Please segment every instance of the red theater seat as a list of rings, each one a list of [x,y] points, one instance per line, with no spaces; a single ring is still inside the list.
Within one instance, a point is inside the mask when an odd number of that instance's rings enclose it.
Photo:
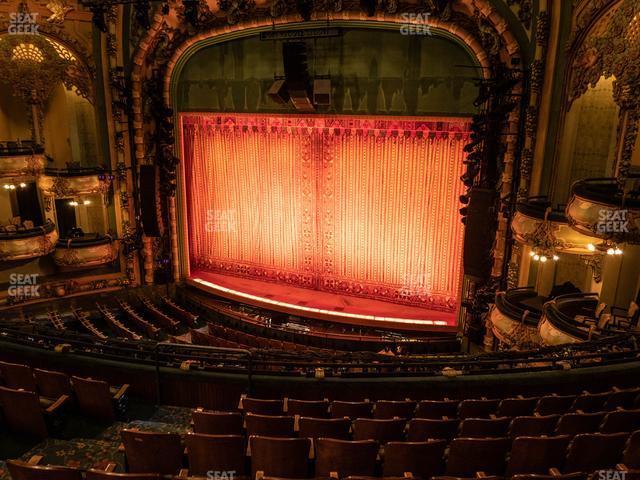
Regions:
[[[441,439],[449,441],[453,439],[458,433],[460,421],[457,419],[446,419],[442,420],[428,419],[413,419],[409,422],[408,433],[408,440],[414,442],[422,442],[431,439]]]
[[[528,398],[518,397],[516,398],[509,398],[501,400],[496,413],[497,417],[507,417],[528,416],[532,415],[540,397],[530,397]]]
[[[493,399],[468,399],[460,402],[458,409],[458,416],[460,419],[471,418],[488,418],[490,415],[495,414],[501,400]]]
[[[121,431],[121,435],[124,446],[126,462],[129,472],[136,473],[159,473],[165,475],[174,475],[179,473],[183,466],[183,449],[179,435],[171,433],[144,432],[126,429]]]
[[[299,428],[298,437],[306,437],[314,439],[321,438],[328,438],[346,440],[350,439],[351,420],[346,418],[325,419],[321,418],[299,417]]]
[[[575,436],[569,446],[563,473],[581,472],[592,473],[597,470],[606,469],[613,469],[623,458],[622,454],[628,437],[627,433],[618,433],[614,434],[582,434]]]
[[[561,396],[553,394],[541,397],[536,406],[535,413],[542,415],[564,414],[569,411],[575,400],[576,396],[572,395]]]
[[[376,460],[378,452],[378,443],[370,440],[358,441],[345,441],[332,439],[320,438],[315,443],[316,469],[316,477],[328,477],[337,475],[339,478],[356,475],[359,476],[374,476],[376,468]]]
[[[189,473],[192,475],[198,475],[207,476],[207,472],[235,472],[234,477],[245,475],[245,442],[244,437],[237,435],[217,435],[187,434],[185,438],[185,443],[187,448],[189,463]]]
[[[413,417],[416,406],[416,402],[412,401],[391,401],[379,400],[375,402],[374,409],[374,419],[388,419],[399,418],[408,419]]]
[[[506,472],[506,476],[510,477],[517,474],[547,474],[551,468],[561,470],[564,465],[567,448],[572,438],[567,435],[562,436],[550,437],[519,437],[514,439],[511,450]]]
[[[28,391],[33,392],[37,392],[37,387],[33,372],[31,367],[24,365],[5,362],[0,362],[0,373],[4,386],[11,389]]]
[[[242,400],[242,410],[246,413],[250,413],[262,415],[282,415],[284,410],[283,411],[284,402],[281,400],[269,400],[244,397]]]
[[[446,441],[440,441],[420,442],[390,442],[386,444],[384,451],[383,476],[402,476],[406,473],[410,473],[412,477],[428,479],[435,475],[443,474],[445,465],[444,460],[444,455],[447,444]]]
[[[324,418],[328,417],[330,404],[328,400],[307,400],[287,399],[287,413],[290,415],[298,415],[302,417]]]
[[[250,413],[245,416],[246,430],[247,436],[251,436],[255,435],[275,437],[294,437],[294,418],[290,416],[281,416],[259,415]]]
[[[330,408],[330,413],[332,418],[339,418],[348,417],[352,419],[359,418],[371,418],[372,414],[373,404],[367,401],[363,402],[332,401]]]
[[[456,438],[450,444],[446,470],[447,475],[467,477],[475,477],[477,472],[483,472],[488,475],[503,475],[505,468],[506,457],[511,445],[511,440],[507,438],[475,439],[462,438]]]
[[[415,414],[415,418],[440,419],[444,417],[453,418],[457,418],[459,401],[457,400],[444,400],[440,401],[434,400],[423,400],[418,403]]]
[[[118,415],[124,408],[124,402],[126,402],[126,394],[129,388],[127,384],[117,387],[110,387],[108,383],[101,381],[88,378],[72,377],[71,381],[76,398],[81,411],[87,415],[102,421],[112,422],[116,420]]]
[[[539,415],[535,416],[525,416],[513,418],[509,428],[509,436],[513,437],[524,436],[531,436],[552,435],[555,431],[560,415],[550,415],[542,416]]]
[[[258,471],[265,476],[290,478],[297,479],[307,478],[309,474],[309,456],[311,444],[309,438],[279,438],[255,436],[250,438],[252,479],[255,479]]]
[[[218,435],[237,435],[242,434],[243,426],[243,418],[241,413],[237,412],[228,412],[206,411],[198,409],[192,412],[193,428],[195,433]]]
[[[43,439],[47,437],[49,433],[48,425],[52,424],[61,413],[69,397],[62,396],[56,400],[48,401],[44,399],[40,399],[36,393],[27,391],[9,389],[4,387],[0,387],[0,405],[2,409],[4,420],[9,429],[14,433],[39,439]]]
[[[40,369],[34,369],[34,374],[39,394],[45,397],[52,398],[58,398],[63,395],[66,395],[72,397],[73,393],[69,376],[65,374],[57,372]]]
[[[374,440],[382,444],[392,441],[399,441],[403,440],[406,421],[403,419],[366,419],[358,418],[353,423],[353,440]]]
[[[468,418],[463,420],[460,425],[460,430],[458,435],[461,437],[475,438],[492,437],[503,437],[507,436],[511,418],[505,417],[500,418],[493,418],[489,419],[479,418]]]
[[[598,412],[596,413],[569,413],[561,416],[556,427],[555,434],[560,435],[575,435],[585,433],[590,433],[597,432],[604,418],[605,414],[604,412]]]

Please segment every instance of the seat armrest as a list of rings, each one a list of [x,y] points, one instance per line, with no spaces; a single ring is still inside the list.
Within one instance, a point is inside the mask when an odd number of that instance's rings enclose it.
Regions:
[[[130,386],[129,384],[125,384],[120,387],[120,388],[116,393],[113,398],[115,400],[120,400],[128,390]]]
[[[108,463],[105,468],[104,470],[106,473],[110,473],[114,472],[117,466],[117,464],[115,463]]]
[[[550,468],[549,470],[549,474],[552,476],[561,476],[561,472],[556,468]]]
[[[54,403],[47,408],[46,408],[45,412],[48,414],[53,414],[57,412],[69,399],[70,397],[67,395],[63,395],[57,399]]]
[[[625,472],[629,470],[627,466],[625,464],[621,463],[617,464],[616,465],[616,470]]]
[[[479,479],[488,477],[487,476],[486,473],[482,471],[478,471],[477,473],[476,471],[476,476],[475,478]]]
[[[28,460],[27,464],[30,466],[34,466],[39,465],[42,460],[45,457],[41,455],[34,455]]]

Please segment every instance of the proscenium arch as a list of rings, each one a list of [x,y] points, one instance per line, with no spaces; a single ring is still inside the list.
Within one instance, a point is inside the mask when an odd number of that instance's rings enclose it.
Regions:
[[[366,25],[369,29],[378,26],[388,28],[409,23],[400,13],[393,15],[379,14],[374,17],[368,17],[360,11],[345,11],[331,14],[331,19],[325,18],[308,22],[300,22],[299,16],[289,15],[274,19],[253,20],[210,29],[188,39],[175,49],[172,57],[166,65],[162,97],[166,106],[170,108],[173,104],[172,92],[177,67],[181,71],[192,47],[200,43],[227,41],[244,36],[275,28],[297,28],[318,25],[326,26],[328,20],[334,25],[343,22],[350,26]],[[152,54],[156,46],[155,40],[168,27],[162,14],[156,14],[146,37],[142,39],[133,60],[132,84],[134,142],[135,161],[139,164],[145,163],[146,157],[144,140],[143,87],[147,65],[147,56]],[[494,29],[501,42],[498,54],[501,60],[507,62],[511,58],[520,56],[521,47],[509,27],[508,23],[496,9],[485,0],[463,0],[462,4],[478,12]],[[490,57],[478,40],[461,26],[430,17],[429,27],[453,38],[472,53],[471,57],[476,59],[486,79],[490,76]],[[180,208],[176,208],[176,197],[168,197],[168,209],[171,241],[172,273],[175,280],[179,281],[188,270],[188,266],[180,265],[180,258],[184,261],[185,255],[180,255],[180,244],[184,233],[178,234],[177,215],[184,215]],[[515,113],[509,123],[517,124],[520,116]],[[513,144],[506,150],[515,151],[515,141],[511,138],[507,141]],[[180,145],[176,144],[174,149],[177,156],[181,157]],[[521,87],[516,87],[513,93],[520,93]],[[150,277],[152,271],[147,271],[145,276]],[[146,256],[152,254],[145,251]]]
[[[170,63],[170,67],[165,77],[165,84],[164,99],[167,106],[176,106],[177,89],[181,75],[185,66],[191,59],[195,55],[208,47],[248,37],[255,36],[263,32],[274,31],[274,25],[270,25],[253,28],[248,28],[231,32],[215,34],[194,42],[188,42],[184,50],[179,49]],[[487,78],[490,73],[486,54],[479,45],[468,44],[459,36],[439,26],[431,28],[431,34],[435,37],[447,39],[464,49],[476,68],[482,72],[483,77]],[[376,29],[380,30],[391,31],[398,29],[398,23],[386,21],[381,22],[340,20],[331,22],[331,27],[357,28],[372,30]],[[277,31],[298,30],[326,27],[326,22],[322,21],[304,22],[288,23],[277,27]]]

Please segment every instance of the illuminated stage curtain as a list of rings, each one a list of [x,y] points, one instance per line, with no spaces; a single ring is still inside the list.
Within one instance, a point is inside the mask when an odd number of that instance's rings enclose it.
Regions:
[[[434,119],[418,120],[406,118],[231,115],[186,114],[182,115],[191,262],[192,268],[277,282],[334,292],[416,305],[447,311],[455,310],[460,287],[463,227],[460,221],[458,196],[462,193],[463,147],[468,140],[468,122],[458,119]]]

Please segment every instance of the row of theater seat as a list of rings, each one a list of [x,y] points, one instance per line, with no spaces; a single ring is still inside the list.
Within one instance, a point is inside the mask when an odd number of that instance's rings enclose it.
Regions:
[[[0,404],[5,422],[12,432],[38,438],[46,438],[52,430],[57,428],[62,421],[64,412],[70,408],[77,407],[83,414],[100,421],[111,422],[123,415],[126,408],[129,385],[111,386],[106,382],[89,378],[71,377],[63,373],[39,369],[33,369],[29,366],[4,362],[0,362],[0,372],[2,384],[0,388]]]
[[[379,400],[375,402],[365,401],[355,402],[320,400],[309,400],[241,398],[240,408],[246,412],[267,415],[280,415],[284,414],[316,417],[320,418],[328,416],[335,418],[347,417],[354,418],[375,418],[379,419],[400,418],[424,418],[439,419],[444,417],[451,418],[487,418],[493,415],[500,417],[507,417],[562,414],[572,412],[595,412],[612,411],[618,408],[640,408],[640,388],[621,389],[615,388],[609,391],[598,393],[584,392],[578,395],[547,395],[539,397],[517,397],[501,399],[429,400],[416,401],[410,400],[399,401]]]
[[[421,442],[388,442],[382,450],[377,442],[372,440],[350,441],[322,438],[281,438],[261,436],[250,436],[248,448],[244,437],[237,435],[208,435],[189,433],[183,438],[178,434],[123,430],[121,434],[128,471],[133,474],[177,475],[187,467],[191,475],[210,477],[211,472],[233,472],[233,476],[244,477],[250,472],[252,478],[273,477],[293,479],[316,478],[343,478],[353,476],[407,477],[429,479],[445,475],[456,477],[478,477],[490,475],[512,478],[521,475],[556,473],[589,475],[599,471],[616,469],[626,475],[638,475],[640,467],[640,430],[632,434],[584,434],[571,438],[567,436],[502,438],[483,439],[457,438],[450,443],[440,440]],[[48,477],[27,463],[11,461],[7,464],[15,480],[47,480],[61,477]],[[94,471],[89,478],[113,478],[113,474],[101,473],[98,477]],[[77,477],[68,476],[63,478],[71,480]]]

